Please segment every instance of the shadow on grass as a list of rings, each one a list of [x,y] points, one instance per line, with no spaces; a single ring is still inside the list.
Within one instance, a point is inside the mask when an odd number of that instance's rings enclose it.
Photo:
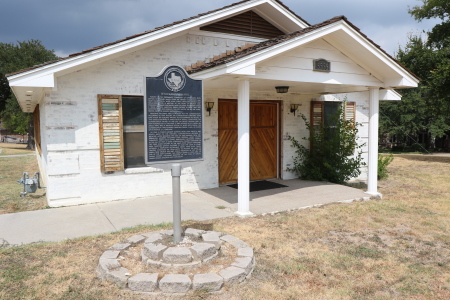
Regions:
[[[450,163],[450,155],[448,156],[441,156],[430,154],[397,154],[399,155],[395,155],[395,157],[399,157],[410,160],[418,161],[433,162],[446,163]]]

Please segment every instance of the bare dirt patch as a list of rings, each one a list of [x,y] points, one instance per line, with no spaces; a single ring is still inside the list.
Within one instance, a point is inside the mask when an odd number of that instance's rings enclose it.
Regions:
[[[140,273],[159,273],[161,278],[165,274],[169,274],[180,273],[188,275],[192,279],[195,274],[216,273],[221,270],[226,266],[229,266],[233,263],[237,256],[237,249],[228,243],[223,243],[220,250],[216,258],[207,263],[204,263],[197,267],[193,267],[188,270],[184,270],[181,272],[179,268],[173,268],[148,265],[142,262],[142,251],[144,247],[144,244],[139,244],[128,249],[129,250],[123,251],[120,262],[123,267],[129,270],[132,275]],[[166,240],[165,245],[170,247],[173,246],[173,237],[168,235],[168,239],[172,239],[172,242]],[[194,243],[186,243],[185,246],[190,247]],[[199,238],[198,238],[197,242],[203,241]]]

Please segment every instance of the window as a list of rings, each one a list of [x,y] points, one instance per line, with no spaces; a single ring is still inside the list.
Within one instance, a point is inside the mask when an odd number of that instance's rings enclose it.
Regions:
[[[323,126],[325,130],[325,134],[333,134],[334,128],[337,126],[334,124],[332,116],[337,114],[339,107],[345,102],[344,113],[344,118],[347,120],[351,120],[355,121],[356,106],[355,102],[326,101],[325,101],[311,101],[311,127],[313,131]]]
[[[99,95],[98,96],[99,126],[100,136],[100,148],[101,170],[105,173],[110,173],[128,168],[145,167],[144,154],[144,102],[142,96]]]
[[[145,167],[145,156],[144,133],[144,100],[142,96],[122,96],[123,123],[124,149],[125,164],[125,168]]]
[[[332,124],[331,117],[334,113],[335,115],[343,102],[335,101],[311,101],[311,121],[313,129],[321,125],[324,125],[324,127],[331,127],[336,125]],[[344,112],[344,116],[346,120],[355,120],[356,106],[356,102],[345,102]]]

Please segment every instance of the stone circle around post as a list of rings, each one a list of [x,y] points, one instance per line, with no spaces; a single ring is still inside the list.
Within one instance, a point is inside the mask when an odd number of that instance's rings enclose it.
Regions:
[[[186,228],[182,242],[173,244],[173,230],[156,231],[130,237],[122,243],[118,243],[110,247],[100,256],[97,272],[99,278],[113,283],[122,288],[127,288],[131,291],[148,294],[185,294],[197,290],[203,290],[212,293],[219,292],[223,287],[241,283],[250,277],[255,265],[255,261],[253,249],[248,244],[234,236],[214,231],[207,231],[191,228]],[[122,266],[126,256],[133,251],[137,251],[141,248],[139,264],[143,264],[140,268],[146,271],[137,273]]]

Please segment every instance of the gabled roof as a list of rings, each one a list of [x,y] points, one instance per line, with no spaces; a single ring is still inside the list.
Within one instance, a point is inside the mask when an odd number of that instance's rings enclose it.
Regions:
[[[355,30],[370,43],[387,56],[393,61],[415,78],[420,81],[421,79],[397,60],[390,55],[377,44],[360,31],[360,29],[353,24],[344,16],[337,16],[335,17],[320,23],[313,25],[301,30],[276,37],[257,44],[251,47],[242,50],[234,51],[217,59],[213,59],[203,64],[198,64],[194,67],[186,67],[188,73],[193,74],[222,65],[229,63],[274,46],[301,36],[315,31],[326,26],[340,21],[344,21]]]
[[[71,54],[67,57],[37,65],[32,67],[20,70],[19,71],[7,74],[5,75],[8,77],[23,73],[60,62],[79,56],[85,54],[111,46],[127,41],[132,40],[139,37],[153,33],[193,20],[218,12],[225,10],[232,7],[237,6],[244,3],[253,1],[255,0],[242,0],[244,1],[237,2],[221,8],[198,14],[198,15],[168,24],[140,33],[109,43],[103,45],[88,49],[82,51],[77,53]],[[269,0],[277,3],[306,25],[309,26],[310,24],[291,10],[279,0]]]

